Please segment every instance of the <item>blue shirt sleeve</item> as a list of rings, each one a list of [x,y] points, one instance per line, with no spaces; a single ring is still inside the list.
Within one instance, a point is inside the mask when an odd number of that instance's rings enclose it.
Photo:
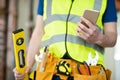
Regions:
[[[43,12],[44,0],[39,0],[38,4],[38,8],[37,13],[39,15],[43,15]]]
[[[115,0],[108,0],[107,5],[106,11],[105,12],[103,16],[103,23],[110,22],[117,22],[117,16],[115,4]]]

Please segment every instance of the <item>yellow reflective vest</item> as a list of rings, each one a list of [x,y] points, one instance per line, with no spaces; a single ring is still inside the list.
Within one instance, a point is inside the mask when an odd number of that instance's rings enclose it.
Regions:
[[[96,50],[99,54],[99,59],[98,63],[104,65],[104,58],[103,56],[104,52],[104,48],[98,45],[89,43],[85,41],[76,35],[76,32],[77,24],[80,20],[81,15],[82,16],[85,9],[90,9],[99,11],[100,13],[97,21],[96,24],[99,29],[100,32],[103,33],[103,28],[102,17],[104,13],[106,8],[107,0],[72,0],[44,0],[44,15],[43,15],[45,23],[44,30],[45,30],[45,34],[42,39],[41,48],[46,47],[44,46],[49,45],[49,50],[53,52],[55,57],[60,58],[61,58],[65,55],[66,51],[66,49],[65,44],[67,47],[68,55],[73,59],[80,62],[86,61],[88,59],[88,55],[91,51],[93,58],[96,54],[95,53]],[[70,13],[70,14],[67,13],[71,12]]]

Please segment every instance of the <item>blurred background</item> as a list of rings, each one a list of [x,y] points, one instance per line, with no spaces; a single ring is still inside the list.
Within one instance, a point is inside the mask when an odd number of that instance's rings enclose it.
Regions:
[[[13,71],[12,71],[15,65],[14,60],[13,44],[12,41],[12,31],[17,30],[15,29],[23,28],[25,31],[25,37],[27,45],[28,45],[29,41],[30,38],[35,25],[35,18],[37,11],[37,6],[38,0],[0,0],[0,80],[14,80]],[[114,0],[116,1],[116,5],[118,20],[117,27],[118,25],[118,38],[116,46],[112,48],[106,48],[105,53],[105,67],[111,69],[112,71],[111,80],[120,80],[120,68],[119,70],[120,64],[120,11],[120,0]]]

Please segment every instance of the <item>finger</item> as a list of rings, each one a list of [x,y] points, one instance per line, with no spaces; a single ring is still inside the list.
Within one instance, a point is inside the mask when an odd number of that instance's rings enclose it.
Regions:
[[[83,39],[86,40],[87,38],[88,37],[89,37],[87,33],[83,31],[79,26],[77,29],[77,35]]]
[[[17,75],[19,74],[14,74],[14,75],[16,79],[17,80],[23,80],[25,76],[26,75],[22,74]]]
[[[14,79],[16,80],[24,80],[24,77],[20,77],[18,78],[18,77]]]
[[[15,72],[16,68],[15,69],[14,67],[13,72]]]
[[[22,74],[21,73],[17,71],[16,67],[14,70],[13,68],[13,72],[18,75]]]
[[[77,31],[78,32],[81,32],[85,34],[86,36],[86,34],[90,34],[91,32],[91,30],[87,27],[79,22],[78,25],[79,25]],[[82,33],[80,33],[80,34],[81,34]]]
[[[85,40],[89,39],[82,33],[80,32],[76,34],[78,35],[78,36],[83,39]]]
[[[15,72],[15,77],[23,77],[24,75],[24,74],[17,72]]]
[[[27,67],[26,71],[24,72],[26,73],[30,73],[31,72],[31,68]]]
[[[83,21],[89,28],[93,28],[94,25],[88,20],[83,17],[81,17],[81,21]]]
[[[89,28],[83,24],[79,23],[79,28],[81,28],[84,32],[88,33],[89,32]]]
[[[85,21],[85,23],[89,23],[87,24],[89,27],[86,32],[87,33],[91,35],[93,35],[94,32],[98,30],[98,28],[89,21],[86,19],[82,17],[81,19]],[[82,27],[82,26],[81,25],[81,27]]]
[[[20,75],[21,73],[16,70],[16,68],[14,68],[13,71],[15,75]]]
[[[15,78],[17,79],[15,80],[20,80],[24,79],[24,77],[25,75],[17,71],[15,67],[13,70]]]
[[[19,77],[21,78],[15,78],[15,80],[24,80],[24,77]]]

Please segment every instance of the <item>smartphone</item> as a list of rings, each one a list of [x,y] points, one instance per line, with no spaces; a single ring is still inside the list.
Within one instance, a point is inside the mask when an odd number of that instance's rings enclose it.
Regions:
[[[100,11],[94,10],[86,9],[83,14],[83,17],[90,21],[91,23],[96,24],[97,18],[98,20],[99,12]]]

